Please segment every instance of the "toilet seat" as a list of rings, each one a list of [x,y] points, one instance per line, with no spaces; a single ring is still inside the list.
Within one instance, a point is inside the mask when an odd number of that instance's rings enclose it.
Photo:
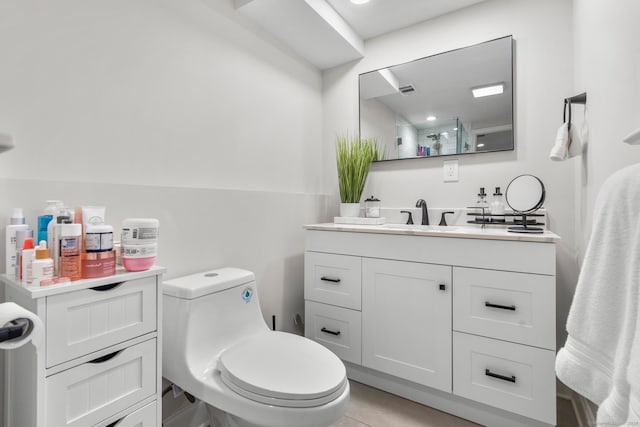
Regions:
[[[347,385],[346,370],[339,358],[329,350],[315,342],[293,334],[278,332],[268,332],[247,338],[222,353],[219,359],[219,366],[222,380],[230,389],[249,399],[270,405],[303,408],[323,405],[339,397],[344,391]]]

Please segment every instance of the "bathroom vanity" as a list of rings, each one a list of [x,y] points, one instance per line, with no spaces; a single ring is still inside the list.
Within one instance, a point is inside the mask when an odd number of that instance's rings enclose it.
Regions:
[[[44,287],[27,286],[6,275],[0,277],[5,287],[6,299],[14,302],[38,315],[44,326],[43,340],[37,349],[32,345],[26,345],[5,354],[5,426],[57,427],[68,426],[88,427],[127,426],[155,427],[161,425],[161,332],[162,318],[161,289],[163,268],[153,267],[147,271],[131,273],[120,269],[112,276],[95,279],[88,279]]]
[[[318,224],[306,226],[305,277],[305,335],[334,351],[345,363],[350,378],[485,425],[498,426],[547,426],[556,424],[556,387],[554,365],[556,351],[555,314],[556,235],[550,232],[536,235],[470,227],[448,227],[392,225],[374,226]]]

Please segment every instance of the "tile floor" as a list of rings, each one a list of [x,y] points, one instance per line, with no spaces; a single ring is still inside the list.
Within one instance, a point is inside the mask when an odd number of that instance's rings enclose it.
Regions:
[[[473,427],[479,425],[474,423],[420,404],[402,398],[350,380],[351,390],[351,397],[346,416],[329,427]],[[574,427],[578,426],[570,401],[563,399],[558,399],[558,427]]]

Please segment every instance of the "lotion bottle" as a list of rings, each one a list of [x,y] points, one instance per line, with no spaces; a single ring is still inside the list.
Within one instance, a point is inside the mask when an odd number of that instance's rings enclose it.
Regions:
[[[64,223],[60,225],[59,250],[59,276],[63,277],[67,277],[72,281],[82,279],[81,263],[82,243],[82,224]]]
[[[24,230],[28,229],[23,212],[21,208],[14,208],[9,225],[6,226],[6,235],[5,252],[6,256],[5,265],[5,272],[9,275],[15,274],[16,268],[19,267],[17,260],[18,248],[16,244],[16,234],[18,230]]]
[[[43,280],[54,278],[54,269],[53,260],[50,256],[50,251],[47,247],[47,242],[43,240],[35,250],[35,258],[32,264],[32,272],[34,281],[39,282]]]
[[[28,283],[32,281],[33,277],[32,272],[32,264],[35,258],[35,250],[32,238],[26,238],[23,245],[20,258],[20,275],[19,279]]]

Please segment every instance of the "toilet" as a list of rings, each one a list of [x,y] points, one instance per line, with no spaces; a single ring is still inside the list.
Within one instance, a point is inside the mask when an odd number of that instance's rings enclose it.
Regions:
[[[264,320],[260,309],[254,273],[235,268],[223,268],[165,281],[163,285],[163,376],[207,404],[212,427],[326,427],[344,416],[349,398],[349,386],[344,365],[338,357],[320,344],[298,335],[270,330]]]

